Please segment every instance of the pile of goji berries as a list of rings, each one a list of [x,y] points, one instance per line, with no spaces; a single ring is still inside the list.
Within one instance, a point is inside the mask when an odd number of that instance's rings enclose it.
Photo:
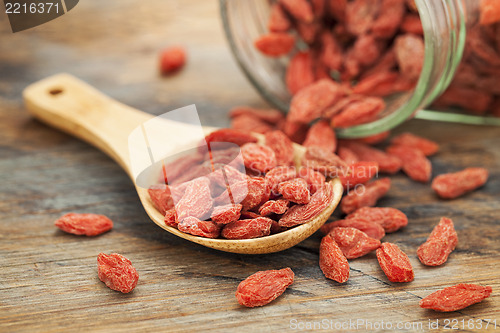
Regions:
[[[255,47],[268,57],[291,56],[284,79],[291,95],[298,100],[311,100],[312,91],[321,90],[325,91],[325,98],[318,98],[309,108],[295,108],[293,99],[285,130],[289,136],[299,129],[299,124],[320,116],[339,129],[372,121],[378,118],[385,106],[381,98],[413,89],[420,75],[424,60],[423,30],[414,0],[277,0],[272,3],[268,24],[269,32],[255,39]],[[434,103],[438,107],[456,106],[478,114],[490,113],[500,117],[500,37],[500,8],[496,0],[482,0],[480,6],[480,22],[469,22],[471,26],[467,36],[466,52],[451,87]],[[325,89],[325,80],[330,84]]]

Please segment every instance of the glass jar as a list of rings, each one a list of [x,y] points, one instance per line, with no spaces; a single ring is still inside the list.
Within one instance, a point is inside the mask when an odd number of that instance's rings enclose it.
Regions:
[[[410,91],[386,98],[386,109],[376,121],[344,129],[338,129],[338,136],[350,138],[367,136],[391,129],[412,117],[440,121],[448,121],[475,124],[500,125],[500,118],[453,113],[448,111],[423,110],[444,92],[452,80],[463,55],[468,31],[479,19],[479,0],[415,0],[420,16],[424,32],[425,49],[424,64],[417,85]],[[261,35],[268,33],[267,26],[270,10],[270,0],[220,0],[220,5],[223,24],[231,49],[244,73],[264,98],[274,106],[284,111],[288,110],[291,96],[287,89],[284,78],[290,55],[272,59],[260,53],[254,46],[254,40]]]

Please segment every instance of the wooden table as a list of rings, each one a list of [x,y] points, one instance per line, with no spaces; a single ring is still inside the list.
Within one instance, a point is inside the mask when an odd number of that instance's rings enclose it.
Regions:
[[[398,243],[409,255],[415,270],[415,281],[405,284],[388,283],[373,254],[351,261],[351,277],[346,284],[340,285],[324,278],[318,266],[318,247],[322,235],[316,234],[292,249],[270,255],[241,255],[218,252],[185,241],[165,232],[150,221],[141,206],[131,182],[114,162],[96,149],[31,119],[22,106],[21,90],[30,83],[57,72],[70,72],[120,101],[153,114],[158,114],[189,104],[196,104],[205,125],[227,125],[226,112],[232,106],[240,104],[266,105],[246,80],[232,58],[223,34],[216,1],[121,1],[83,1],[67,15],[40,27],[16,34],[11,34],[4,14],[0,14],[0,244],[0,331],[194,331],[211,329],[225,331],[284,331],[319,325],[323,328],[349,330],[406,326],[407,330],[429,329],[429,323],[451,326],[455,323],[469,332],[491,320],[488,330],[500,326],[500,241],[499,207],[500,171],[499,128],[474,127],[418,121],[408,122],[396,131],[411,131],[440,142],[442,151],[432,159],[435,175],[469,166],[486,166],[491,172],[491,179],[482,190],[452,201],[438,200],[428,185],[412,182],[401,174],[393,177],[393,188],[379,205],[399,208],[409,216],[410,223],[404,230],[387,236],[384,240]],[[294,269],[296,280],[282,297],[265,307],[249,309],[238,306],[234,293],[239,282],[258,270],[287,267]],[[493,295],[487,300],[458,312],[438,313],[419,308],[418,301],[435,290],[461,282],[493,286]],[[420,265],[415,252],[442,215],[454,219],[460,240],[457,249],[443,267],[430,268]],[[99,252],[118,252],[130,258],[140,274],[139,284],[131,294],[121,294],[107,288],[97,277],[96,257]],[[53,221],[66,212],[89,212],[108,215],[116,224],[112,231],[99,237],[87,238],[65,234],[53,226]],[[158,52],[163,46],[178,43],[186,45],[190,60],[184,71],[170,78],[159,77],[157,67]]]

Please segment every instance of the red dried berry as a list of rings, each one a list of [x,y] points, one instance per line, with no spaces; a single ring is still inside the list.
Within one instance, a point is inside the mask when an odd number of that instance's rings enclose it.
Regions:
[[[420,18],[417,14],[406,14],[401,25],[401,29],[403,32],[423,36],[423,27]]]
[[[285,81],[287,86],[288,91],[293,95],[305,87],[311,84],[315,81],[315,74],[313,68],[313,60],[311,52],[299,52],[293,56],[287,68],[286,73]]]
[[[411,133],[405,132],[395,137],[391,140],[391,144],[395,145],[399,145],[408,146],[419,150],[426,156],[430,156],[435,154],[439,149],[438,144],[432,141],[418,136]]]
[[[305,140],[302,145],[306,147],[317,147],[332,153],[335,152],[337,145],[337,141],[335,133],[332,128],[327,121],[321,120],[312,125],[308,132]]]
[[[374,177],[378,175],[378,162],[358,162],[350,165],[339,174],[339,178],[341,182],[344,189],[348,191],[354,187],[359,184],[363,184],[367,182]]]
[[[397,209],[393,208],[369,207],[363,207],[350,214],[345,217],[346,221],[351,219],[368,221],[377,223],[381,225],[384,229],[386,233],[391,233],[396,231],[408,224],[408,219],[406,215],[401,211]]]
[[[76,235],[95,236],[99,235],[112,229],[113,223],[109,218],[103,215],[93,214],[88,214],[68,213],[61,217],[55,221],[55,226],[62,230],[62,231]]]
[[[340,283],[345,283],[348,279],[350,270],[348,262],[342,251],[330,235],[326,235],[322,240],[320,245],[319,254],[319,264],[321,269],[326,277]]]
[[[291,25],[290,21],[284,12],[282,8],[277,2],[271,5],[270,16],[268,22],[268,30],[272,32],[285,32],[290,29]]]
[[[277,165],[276,157],[274,151],[270,148],[266,146],[253,143],[247,143],[241,147],[241,150],[245,165],[245,167],[249,169],[263,174],[273,168]]]
[[[251,134],[239,130],[229,129],[220,129],[211,133],[204,138],[209,147],[211,142],[228,142],[233,143],[239,146],[241,146],[247,143],[257,143],[257,138]]]
[[[310,168],[304,167],[300,167],[296,176],[303,179],[307,182],[310,193],[313,194],[320,188],[324,185],[326,180],[324,175]]]
[[[221,226],[212,221],[204,221],[192,216],[189,216],[180,221],[177,226],[178,230],[185,233],[197,236],[208,238],[219,238]]]
[[[247,106],[238,106],[232,108],[229,113],[230,118],[238,117],[244,115],[250,115],[271,125],[276,125],[285,119],[284,115],[281,111],[274,109],[265,109],[255,108]]]
[[[236,293],[236,297],[239,304],[249,307],[263,306],[271,302],[281,295],[294,281],[294,272],[289,268],[285,268],[280,270],[274,270],[260,271],[251,275],[239,284]]]
[[[487,182],[488,176],[488,171],[483,168],[467,168],[463,170],[455,173],[442,174],[436,177],[432,183],[432,188],[441,198],[448,199],[452,199],[474,190],[482,186]]]
[[[148,190],[148,192],[154,207],[163,215],[164,215],[166,211],[174,207],[174,202],[172,198],[168,185],[158,184],[156,185],[152,185]]]
[[[110,289],[122,292],[123,293],[129,293],[136,287],[139,277],[139,275],[129,259],[119,254],[113,253],[109,255],[100,252],[97,258],[98,266],[98,275],[100,280],[106,284]]]
[[[186,53],[184,48],[179,46],[174,47],[169,47],[163,50],[160,55],[160,70],[162,74],[169,74],[177,71],[181,69],[185,65],[186,59]]]
[[[186,173],[186,170],[190,170],[194,168],[204,161],[204,155],[197,152],[193,153],[191,152],[190,154],[181,157],[175,160],[164,165],[163,168],[162,178],[161,182],[167,184],[172,184],[181,176]]]
[[[360,190],[356,188],[348,193],[342,200],[341,204],[341,208],[344,213],[349,214],[360,208],[365,207],[370,207],[375,205],[377,201],[387,193],[391,186],[391,182],[389,178],[381,178],[383,179],[376,180],[363,185],[364,189]]]
[[[175,209],[171,209],[165,212],[164,217],[164,221],[167,226],[171,226],[172,227],[177,228],[178,222],[178,217]]]
[[[278,185],[279,183],[293,179],[297,177],[297,173],[295,167],[289,166],[279,166],[274,168],[267,173],[266,172],[265,179],[271,190],[274,195],[278,195]]]
[[[276,166],[288,166],[293,165],[294,151],[292,142],[283,132],[279,130],[274,130],[276,131],[271,131],[265,134],[265,145],[271,148],[275,155],[276,161]]]
[[[380,247],[376,251],[377,258],[381,267],[385,274],[391,282],[411,282],[414,278],[414,272],[408,257],[396,244],[390,243],[382,243]]]
[[[290,202],[287,200],[283,199],[279,199],[277,200],[270,200],[264,203],[259,209],[259,214],[263,216],[268,216],[272,214],[276,214],[281,215],[285,213],[288,209]]]
[[[249,239],[261,237],[266,236],[270,234],[270,230],[273,220],[266,217],[257,217],[257,218],[234,221],[228,224],[224,225],[223,230],[222,228],[221,236],[228,239]]]
[[[370,237],[374,239],[380,240],[385,236],[385,232],[382,226],[375,222],[360,219],[360,220],[352,218],[354,219],[348,219],[340,220],[328,223],[322,226],[320,229],[323,234],[329,234],[333,230],[338,227],[347,228],[354,228],[363,232]]]
[[[286,54],[290,52],[293,48],[295,44],[295,38],[292,34],[277,32],[279,33],[271,33],[263,35],[256,39],[254,43],[256,48],[261,52],[266,55],[272,57],[278,57]]]
[[[450,253],[454,250],[458,242],[458,237],[453,224],[453,220],[443,217],[438,224],[433,230],[426,242],[421,245],[417,250],[417,254],[422,264],[429,266],[438,266],[446,262]]]
[[[302,89],[293,96],[290,104],[290,108],[286,121],[304,123],[308,123],[316,119],[321,117],[322,111],[329,107],[337,101],[343,96],[344,92],[340,85],[329,79],[322,79]]]
[[[335,227],[329,234],[333,239],[341,250],[344,255],[347,259],[353,259],[358,258],[367,254],[372,251],[377,249],[381,244],[379,240],[370,237],[365,233],[356,228],[346,227]]]
[[[359,159],[357,155],[350,149],[344,146],[340,146],[337,151],[337,155],[348,165],[350,165],[359,162]]]
[[[402,168],[405,173],[412,179],[419,182],[427,182],[431,179],[432,167],[431,163],[423,153],[419,150],[415,148],[408,146],[398,145],[394,145],[387,148],[386,151],[390,154],[400,159],[403,163]]]
[[[201,177],[189,182],[185,192],[181,199],[176,203],[175,208],[178,215],[178,220],[181,221],[187,217],[194,217],[203,220],[209,218],[213,204],[213,200],[211,196],[210,181],[207,177]]]
[[[290,180],[283,182],[278,185],[278,192],[283,195],[283,198],[292,202],[299,204],[307,204],[310,200],[310,193],[308,189],[308,184],[304,179],[300,178],[295,178],[297,179]]]
[[[283,132],[294,142],[300,144],[304,141],[307,134],[308,128],[309,130],[309,125],[306,123],[291,121],[287,118],[283,126]]]
[[[290,227],[308,222],[312,219],[319,215],[334,199],[334,195],[333,186],[329,183],[325,183],[325,185],[317,190],[311,197],[311,199],[308,204],[302,205],[296,205],[292,207],[281,217],[279,221],[279,225],[285,227]]]
[[[410,34],[405,34],[397,36],[394,42],[394,46],[396,54],[396,57],[401,74],[408,79],[416,81],[419,77],[422,70],[424,60],[425,48],[424,42],[422,36]]]
[[[338,70],[341,68],[343,60],[342,48],[340,44],[330,32],[324,31],[321,35],[322,48],[321,48],[319,57],[322,64],[331,70]]]
[[[250,114],[245,114],[233,117],[231,120],[231,129],[247,132],[253,132],[263,134],[268,132],[272,130],[272,126],[265,122],[260,119],[254,115]]]
[[[471,284],[458,284],[454,286],[444,288],[433,293],[422,299],[419,303],[421,308],[432,309],[438,311],[445,312],[458,311],[476,303],[480,302],[484,299],[489,297],[492,292],[492,288],[489,286],[484,287],[482,286]]]
[[[380,3],[381,2],[377,1],[355,0],[347,3],[346,10],[346,27],[348,31],[352,34],[356,36],[362,35],[370,29],[374,22],[376,17],[379,12]]]
[[[320,148],[316,147],[308,147],[302,159],[302,165],[305,167],[310,168],[324,175],[328,178],[335,178],[347,165],[340,157],[335,154]]]
[[[358,157],[360,161],[373,161],[378,163],[379,167],[379,171],[386,173],[393,174],[397,172],[401,169],[402,163],[400,159],[394,156],[392,156],[380,150],[361,143],[345,141],[342,141],[341,145],[346,147],[353,151]]]
[[[371,28],[371,31],[375,37],[380,38],[388,39],[393,37],[399,29],[404,17],[405,11],[405,4],[404,0],[382,0],[380,9],[380,13]]]
[[[351,141],[365,144],[370,145],[375,145],[383,142],[389,137],[390,133],[390,131],[386,131],[376,134],[356,139],[351,140]]]
[[[339,128],[344,128],[369,122],[376,119],[381,112],[385,109],[385,103],[382,98],[374,97],[366,97],[364,100],[352,103],[343,110],[338,114],[334,116],[331,121],[332,126]]]
[[[234,221],[238,220],[240,217],[242,206],[241,204],[233,204],[235,205],[229,204],[231,205],[217,206],[212,210],[211,216],[211,220],[216,223],[221,224],[227,224]]]
[[[500,5],[499,5],[497,0],[482,0],[478,3],[480,3],[480,24],[484,25],[488,25],[493,24],[497,22],[500,22]]]
[[[293,16],[296,20],[304,22],[309,23],[313,21],[314,17],[310,3],[306,0],[279,0],[279,2],[290,15]]]

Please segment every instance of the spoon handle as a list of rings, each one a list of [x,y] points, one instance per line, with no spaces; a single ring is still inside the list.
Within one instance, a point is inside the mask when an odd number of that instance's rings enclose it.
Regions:
[[[120,103],[101,93],[86,83],[68,74],[58,74],[32,84],[25,88],[23,95],[25,104],[28,111],[39,120],[87,142],[95,146],[115,160],[122,168],[130,174],[129,152],[127,143],[129,133],[139,125],[152,118],[152,116]]]

